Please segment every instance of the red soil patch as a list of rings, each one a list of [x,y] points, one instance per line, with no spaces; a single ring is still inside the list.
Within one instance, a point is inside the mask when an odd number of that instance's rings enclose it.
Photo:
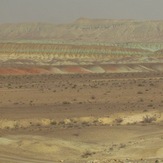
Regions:
[[[3,74],[9,75],[16,74],[22,74],[22,75],[26,73],[22,70],[13,68],[1,68],[0,70],[0,74],[4,75]]]
[[[45,69],[41,68],[32,68],[24,70],[28,73],[33,74],[49,73],[49,71]]]
[[[66,67],[60,68],[61,70],[69,73],[88,73],[90,72],[85,69],[81,67],[77,66],[68,66]]]
[[[21,69],[23,68],[0,68],[0,74],[3,75],[20,75],[35,74],[39,74],[48,73],[48,70],[47,70],[40,68],[29,68],[23,69],[25,68]]]
[[[111,71],[115,72],[119,70],[119,67],[116,65],[105,65],[107,66],[102,66],[103,69],[107,72],[107,71]]]

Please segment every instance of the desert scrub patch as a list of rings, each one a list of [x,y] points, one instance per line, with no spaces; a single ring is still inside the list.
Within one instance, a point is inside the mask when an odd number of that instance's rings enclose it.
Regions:
[[[96,98],[93,94],[91,97],[92,100],[96,99]]]
[[[149,116],[147,115],[143,117],[142,123],[151,123],[157,120],[158,119],[154,116]]]
[[[90,123],[86,121],[83,121],[82,124],[82,126],[90,126]]]
[[[114,122],[117,124],[121,124],[123,122],[123,118],[119,117],[117,118],[116,118]]]
[[[95,154],[96,154],[96,152],[86,151],[81,155],[82,158],[86,158],[90,157]]]
[[[137,94],[143,94],[143,92],[139,91],[138,90]]]
[[[119,149],[125,148],[126,146],[127,145],[122,143],[119,145]]]
[[[57,125],[57,122],[53,120],[53,121],[50,122],[51,125]]]
[[[71,103],[67,101],[63,101],[63,103],[61,104],[67,105],[71,104]]]

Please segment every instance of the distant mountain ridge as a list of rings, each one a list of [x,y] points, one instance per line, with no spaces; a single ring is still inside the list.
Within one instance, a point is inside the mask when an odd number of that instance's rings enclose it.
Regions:
[[[17,40],[61,40],[59,41],[65,40],[70,41],[93,42],[106,42],[115,43],[138,42],[163,42],[163,21],[149,21],[127,20],[117,20],[97,19],[93,19],[81,18],[70,24],[62,24],[58,25],[45,23],[30,23],[8,24],[0,24],[0,41]]]

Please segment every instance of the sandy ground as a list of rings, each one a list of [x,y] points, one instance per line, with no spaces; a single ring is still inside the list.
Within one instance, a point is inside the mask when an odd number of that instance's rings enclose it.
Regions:
[[[142,163],[146,162],[150,163],[163,162],[163,118],[162,114],[163,110],[163,73],[130,73],[108,74],[63,75],[20,75],[14,76],[0,75],[0,163],[53,163],[57,162],[74,163],[118,163],[123,162],[127,163],[131,162],[134,163],[138,162]]]

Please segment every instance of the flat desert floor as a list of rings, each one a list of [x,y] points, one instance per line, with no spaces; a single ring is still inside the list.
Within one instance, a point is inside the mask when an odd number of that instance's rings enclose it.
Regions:
[[[5,75],[0,75],[0,163],[57,163],[61,162],[70,163],[142,163],[163,163],[163,73],[150,72],[152,73],[125,73],[74,75],[19,75],[13,75],[9,76]]]

